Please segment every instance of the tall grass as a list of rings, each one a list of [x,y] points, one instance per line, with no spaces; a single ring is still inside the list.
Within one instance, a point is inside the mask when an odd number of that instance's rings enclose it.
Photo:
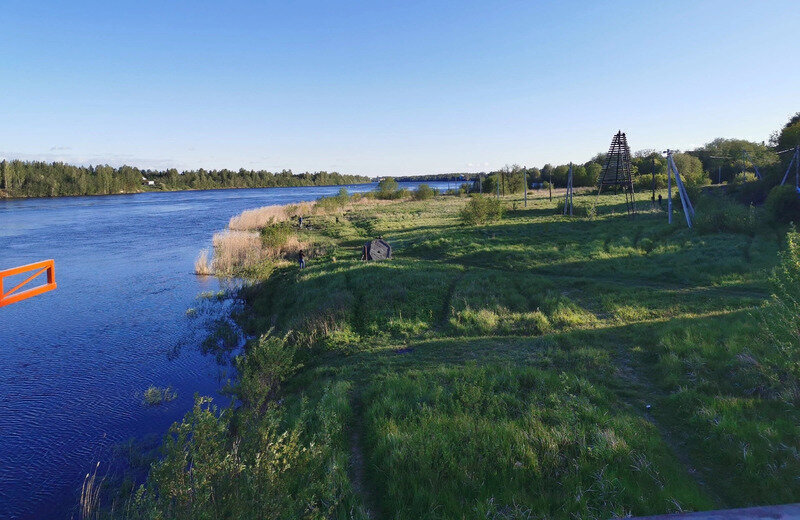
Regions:
[[[195,274],[200,275],[213,275],[213,268],[209,254],[209,249],[204,249],[200,251],[200,252],[194,263],[195,270]]]
[[[381,200],[361,194],[348,195],[343,188],[338,195],[324,198],[314,202],[304,202],[293,204],[267,206],[244,211],[240,214],[231,218],[229,222],[228,229],[235,231],[250,231],[260,229],[269,226],[286,222],[298,217],[305,218],[312,215],[326,214],[336,212],[340,213],[354,208],[369,205],[384,204],[391,201]]]
[[[81,490],[80,503],[80,520],[96,520],[100,518],[101,511],[99,507],[100,503],[102,485],[106,477],[102,477],[98,482],[97,477],[100,463],[99,461],[92,472],[86,474]]]
[[[301,203],[286,205],[272,205],[245,211],[238,215],[231,218],[229,222],[228,229],[235,231],[246,231],[260,229],[269,225],[285,222],[299,216],[305,217],[312,214],[315,209],[315,202],[301,202]]]
[[[212,241],[214,250],[213,267],[214,272],[220,275],[227,274],[232,274],[242,269],[255,266],[268,258],[268,254],[264,247],[259,233],[247,231],[224,231],[214,234]]]

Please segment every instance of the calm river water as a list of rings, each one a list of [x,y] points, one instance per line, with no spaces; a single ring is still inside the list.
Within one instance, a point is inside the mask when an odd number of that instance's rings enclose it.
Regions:
[[[162,434],[191,407],[194,393],[216,396],[220,385],[220,366],[197,350],[197,332],[185,310],[196,305],[199,292],[218,289],[217,282],[193,276],[193,263],[200,249],[209,246],[213,232],[225,227],[230,217],[248,208],[310,200],[337,193],[339,186],[227,190],[0,201],[0,269],[55,258],[58,290],[0,309],[0,519],[25,519],[72,518],[84,476],[98,462],[110,461],[115,447],[130,439]],[[142,393],[149,385],[170,386],[177,391],[177,399],[158,407],[142,406]],[[351,192],[374,189],[374,185],[348,186]],[[448,183],[429,183],[435,187],[446,188]]]

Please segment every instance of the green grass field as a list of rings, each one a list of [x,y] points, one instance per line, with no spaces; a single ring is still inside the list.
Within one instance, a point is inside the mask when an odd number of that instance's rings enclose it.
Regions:
[[[770,294],[769,276],[778,261],[784,233],[769,226],[751,227],[749,232],[727,233],[688,230],[680,213],[669,227],[664,213],[650,209],[648,201],[634,219],[625,216],[621,197],[603,196],[596,219],[557,216],[555,199],[507,200],[504,218],[484,225],[464,226],[458,217],[466,198],[447,197],[360,207],[336,218],[332,215],[309,216],[301,237],[319,244],[324,253],[308,260],[308,269],[286,264],[242,293],[248,305],[237,319],[254,338],[272,330],[271,337],[253,341],[237,364],[242,380],[233,386],[245,406],[221,412],[202,402],[173,433],[146,486],[139,490],[129,516],[168,518],[604,518],[800,501],[800,415],[787,388],[793,368],[764,340],[762,316]],[[361,244],[379,234],[394,246],[394,259],[379,263],[359,261]],[[592,204],[589,195],[576,197],[576,203]]]

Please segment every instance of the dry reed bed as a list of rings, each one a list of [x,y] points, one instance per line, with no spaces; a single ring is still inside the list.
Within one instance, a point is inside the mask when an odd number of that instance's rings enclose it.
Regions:
[[[313,214],[316,204],[315,202],[303,202],[298,204],[280,205],[275,205],[247,210],[238,215],[231,218],[229,222],[228,229],[236,231],[244,231],[262,228],[269,225],[284,222],[296,217]]]
[[[265,244],[257,230],[302,216],[307,216],[317,214],[342,213],[357,206],[387,204],[394,201],[375,199],[355,194],[348,203],[335,209],[320,206],[317,202],[303,202],[295,204],[266,206],[245,211],[229,220],[228,229],[215,233],[212,240],[213,250],[213,257],[208,249],[203,249],[195,261],[195,273],[199,275],[230,275],[240,270],[256,266],[266,260],[278,261],[296,256],[302,249],[312,254],[313,243],[301,241],[295,234],[290,234],[283,243],[277,246],[269,246]]]
[[[317,202],[303,202],[295,204],[265,206],[245,211],[238,215],[231,218],[228,226],[229,230],[244,231],[259,229],[271,225],[291,220],[298,217],[319,214],[326,214],[334,212],[343,213],[358,206],[388,204],[394,201],[370,198],[354,194],[348,203],[334,210],[321,207]]]

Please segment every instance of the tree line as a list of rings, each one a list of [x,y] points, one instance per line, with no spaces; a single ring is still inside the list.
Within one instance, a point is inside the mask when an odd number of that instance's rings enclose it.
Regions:
[[[371,182],[368,177],[321,171],[322,172],[295,174],[290,170],[284,170],[278,173],[261,170],[191,170],[180,172],[176,169],[160,170],[144,170],[130,166],[112,167],[107,165],[91,166],[76,166],[58,162],[51,163],[35,161],[3,160],[0,164],[0,197],[49,197],[83,195],[101,195],[150,191],[165,191],[236,188],[291,187],[354,184]]]
[[[777,154],[800,144],[800,113],[796,113],[780,130],[773,133],[768,143],[760,143],[739,139],[718,138],[698,148],[683,152],[677,151],[673,157],[684,182],[690,186],[730,182],[739,183],[754,179],[756,166],[769,186],[779,183],[791,158],[791,153]],[[570,164],[557,165],[545,164],[542,168],[514,165],[490,172],[474,173],[453,173],[409,178],[417,180],[459,180],[475,183],[480,179],[480,190],[486,193],[520,193],[527,179],[528,188],[547,187],[548,183],[555,187],[566,187]],[[639,150],[631,156],[631,166],[635,189],[639,191],[666,187],[667,181],[666,157],[659,150]],[[606,153],[599,153],[586,163],[573,163],[573,187],[597,187],[606,159]]]

